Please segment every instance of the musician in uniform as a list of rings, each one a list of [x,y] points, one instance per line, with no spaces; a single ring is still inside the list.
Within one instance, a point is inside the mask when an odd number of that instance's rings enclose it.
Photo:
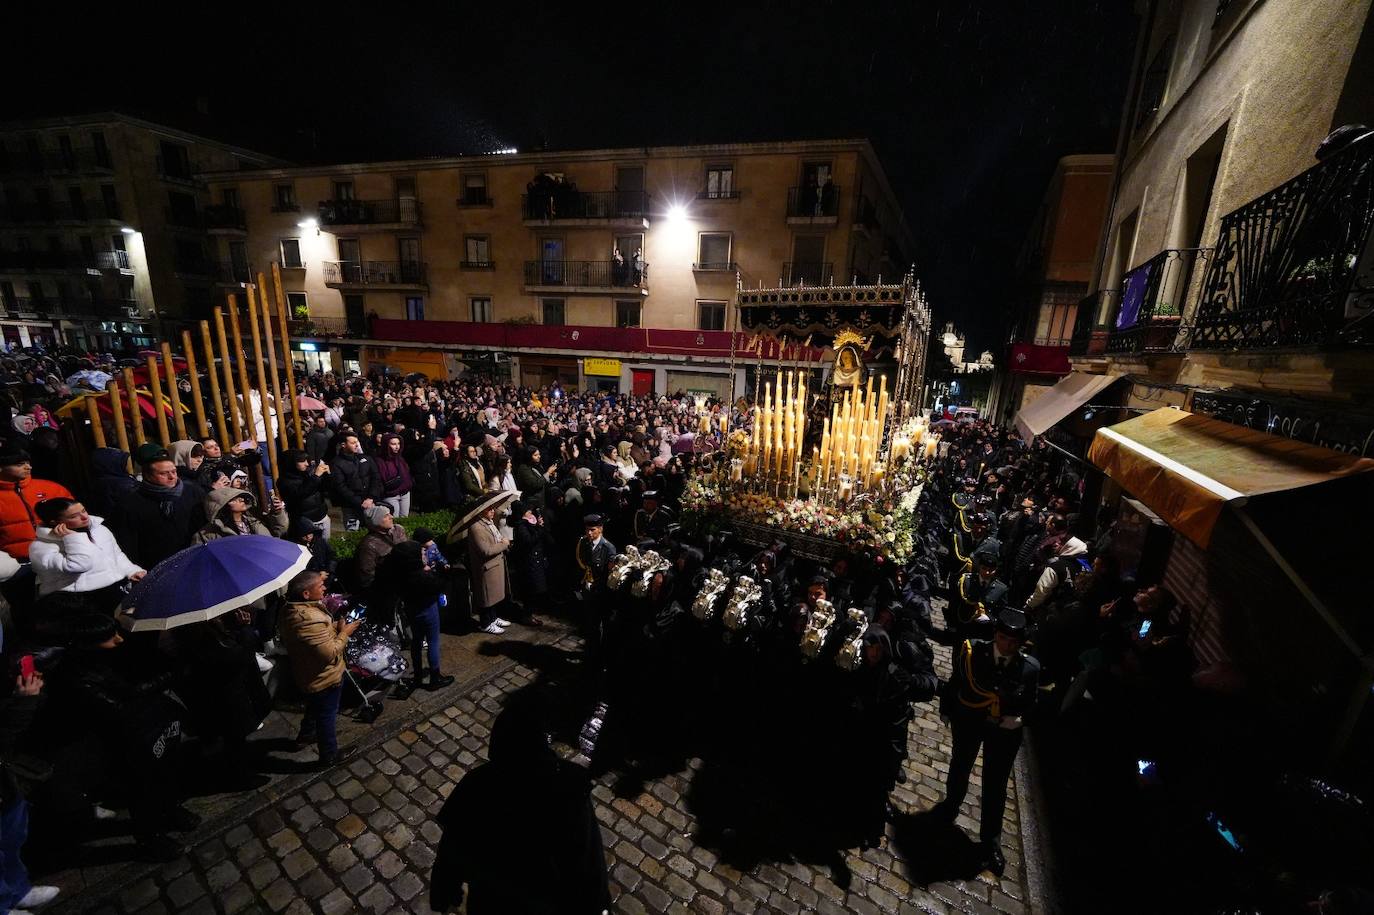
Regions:
[[[1026,617],[1020,610],[1003,609],[998,616],[993,639],[964,641],[953,658],[953,672],[941,698],[941,714],[949,719],[953,744],[945,798],[930,811],[934,817],[952,824],[968,791],[969,778],[981,747],[984,756],[979,837],[985,869],[999,875],[1006,866],[1000,843],[1008,780],[1022,740],[1022,729],[1037,697],[1040,667],[1037,661],[1022,651],[1026,637]]]
[[[674,520],[671,510],[662,506],[659,492],[655,490],[645,491],[642,497],[643,507],[636,512],[633,521],[633,530],[636,542],[652,541],[659,542],[668,532],[668,527]]]
[[[993,615],[1005,602],[1008,588],[998,577],[1000,559],[996,551],[976,552],[972,560],[972,569],[961,574],[952,592],[949,606],[953,617],[952,622],[961,638],[985,636],[992,625]]]
[[[610,563],[617,553],[617,548],[603,536],[604,519],[596,513],[584,516],[584,537],[577,542],[575,557],[580,576],[576,597],[583,603],[583,622],[587,656],[600,662],[604,630],[611,607],[610,592],[607,581]]]

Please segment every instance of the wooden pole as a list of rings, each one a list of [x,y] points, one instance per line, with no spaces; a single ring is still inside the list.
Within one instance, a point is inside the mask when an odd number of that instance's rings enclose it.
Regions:
[[[127,453],[131,452],[123,413],[123,404],[121,399],[119,382],[117,378],[113,378],[108,382],[107,391],[111,397],[112,417],[119,449]]]
[[[83,397],[91,423],[95,445],[98,449],[107,447],[106,440],[98,406],[98,395],[90,394]]]
[[[280,450],[285,451],[289,446],[286,425],[286,414],[281,395],[281,387],[279,382],[275,347],[273,343],[273,326],[272,313],[264,275],[259,272],[258,277],[261,294],[261,317],[263,325],[263,341],[267,353],[272,393],[277,415],[277,434]],[[296,406],[294,402],[290,406],[294,414]]]
[[[258,390],[262,407],[261,411],[264,427],[264,436],[271,474],[274,482],[280,479],[278,464],[278,450],[271,426],[271,414],[268,404],[268,382],[262,355],[262,344],[257,303],[254,288],[250,285],[247,290],[248,310],[254,361],[258,382]],[[282,420],[280,406],[278,404],[278,427]]]
[[[150,395],[153,405],[160,442],[164,447],[169,447],[171,440],[166,416],[163,406],[163,400],[161,383],[157,358],[153,356],[147,356]]]
[[[130,422],[133,429],[135,446],[141,445],[147,442],[138,399],[137,391],[131,367],[125,367],[122,372],[129,403]]]
[[[251,387],[249,382],[240,321],[237,306],[230,311],[234,359],[238,367],[237,378],[239,386],[239,394],[242,400],[242,413],[244,424],[244,441],[257,441],[256,430],[256,414],[251,401]],[[252,302],[251,291],[249,295]]]
[[[233,368],[230,358],[230,350],[228,346],[223,316],[221,309],[216,308],[214,317],[220,354],[225,396],[228,404],[230,423],[230,430],[233,434],[233,440],[221,444],[226,450],[244,439],[240,405],[236,396]],[[227,297],[231,313],[237,308],[236,296],[231,294]]]
[[[215,415],[216,430],[221,447],[226,446],[230,440],[226,423],[218,376],[215,369],[215,354],[208,320],[202,320],[200,324],[201,336],[207,363],[207,373],[211,390],[212,405]]]
[[[273,260],[272,269],[275,295],[274,295],[280,326],[281,344],[289,398],[291,403],[294,429],[298,448],[304,449],[305,445],[299,406],[299,400],[294,375],[294,363],[290,354],[289,345],[290,337],[286,302],[281,279],[280,264]]]
[[[209,432],[198,374],[198,368],[191,335],[189,330],[182,330],[182,339],[184,355],[187,362],[188,377],[191,390],[192,404],[197,426],[198,435],[203,438],[208,436]],[[208,342],[208,326],[202,321],[202,326],[206,331]],[[213,380],[213,362],[211,362],[211,377]]]
[[[173,417],[177,440],[187,440],[187,433],[171,347],[169,342],[163,340],[161,347],[164,371]]]

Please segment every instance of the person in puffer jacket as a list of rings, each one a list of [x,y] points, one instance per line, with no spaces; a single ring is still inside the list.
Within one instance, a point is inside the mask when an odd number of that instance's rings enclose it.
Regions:
[[[259,514],[253,511],[256,505],[256,499],[250,492],[230,486],[211,491],[205,498],[204,505],[207,522],[193,537],[193,543],[202,544],[225,537],[240,535],[256,535],[281,537],[288,531],[289,523],[284,503],[273,494],[270,512]]]
[[[92,611],[111,613],[122,598],[124,583],[138,581],[146,574],[145,570],[127,557],[101,518],[89,514],[81,503],[65,498],[44,500],[35,508],[41,522],[30,550],[30,561],[35,573],[40,598],[59,592],[81,595],[74,601]]]

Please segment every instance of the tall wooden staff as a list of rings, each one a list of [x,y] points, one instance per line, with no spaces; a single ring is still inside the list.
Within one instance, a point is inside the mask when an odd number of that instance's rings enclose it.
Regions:
[[[236,306],[230,310],[230,319],[232,331],[233,352],[238,368],[239,393],[242,399],[242,413],[244,421],[244,441],[257,441],[256,433],[257,415],[251,401],[251,388],[249,382],[239,314]],[[253,301],[251,288],[249,294],[249,302]]]
[[[163,405],[163,399],[157,358],[153,356],[147,356],[150,395],[154,407],[155,417],[161,444],[165,447],[169,446],[171,442],[167,420]]]
[[[177,440],[185,440],[187,436],[180,395],[170,342],[163,341],[161,347],[163,366],[173,417]]]
[[[187,365],[188,377],[191,390],[192,404],[197,426],[198,435],[203,438],[210,434],[207,422],[198,374],[198,368],[191,335],[189,330],[182,330],[183,349]],[[203,320],[200,325],[205,328],[208,341],[208,327]],[[210,374],[213,381],[213,360],[210,365],[211,370]]]
[[[219,347],[226,399],[229,407],[233,440],[224,444],[230,447],[244,440],[242,420],[242,411],[236,395],[233,364],[230,359],[231,352],[228,346],[222,310],[216,307],[215,312],[216,331]],[[236,296],[232,295],[227,296],[231,314],[237,310]]]
[[[262,417],[264,425],[264,435],[271,474],[274,481],[280,480],[277,455],[278,451],[271,426],[271,413],[268,406],[268,382],[262,356],[262,348],[258,309],[254,287],[250,285],[247,290],[248,314],[251,331],[254,363],[257,375]],[[281,426],[281,412],[278,404],[278,425]]]
[[[121,398],[120,386],[117,378],[112,378],[108,383],[106,389],[111,399],[112,417],[119,449],[126,453],[131,452],[123,413],[123,404]]]
[[[226,423],[218,376],[215,369],[215,355],[208,320],[201,320],[200,325],[203,346],[207,363],[207,374],[210,382],[212,405],[214,409],[217,434],[222,447],[231,443]],[[216,308],[216,314],[222,339],[222,321]]]
[[[272,265],[275,299],[280,326],[282,352],[287,382],[288,393],[291,403],[294,428],[298,448],[305,448],[304,437],[299,408],[299,402],[294,375],[294,365],[289,349],[290,338],[286,302],[281,279],[280,266],[275,260]]]
[[[129,402],[130,422],[133,429],[135,446],[146,444],[146,437],[138,399],[137,391],[131,367],[124,367],[123,372],[123,379]]]
[[[263,325],[263,342],[267,354],[272,393],[277,415],[277,435],[280,450],[284,451],[289,447],[286,426],[285,407],[282,400],[277,366],[276,353],[273,343],[273,328],[272,309],[269,303],[269,295],[264,274],[258,273],[260,295],[261,317]],[[296,406],[293,402],[291,406],[293,413]]]
[[[99,448],[107,447],[106,440],[98,406],[98,395],[88,394],[83,398],[91,423],[95,446]]]

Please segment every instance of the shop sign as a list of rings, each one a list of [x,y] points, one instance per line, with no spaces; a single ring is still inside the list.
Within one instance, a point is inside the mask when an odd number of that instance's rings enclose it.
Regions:
[[[586,358],[583,362],[584,374],[588,375],[620,377],[621,372],[621,360],[610,358]]]

